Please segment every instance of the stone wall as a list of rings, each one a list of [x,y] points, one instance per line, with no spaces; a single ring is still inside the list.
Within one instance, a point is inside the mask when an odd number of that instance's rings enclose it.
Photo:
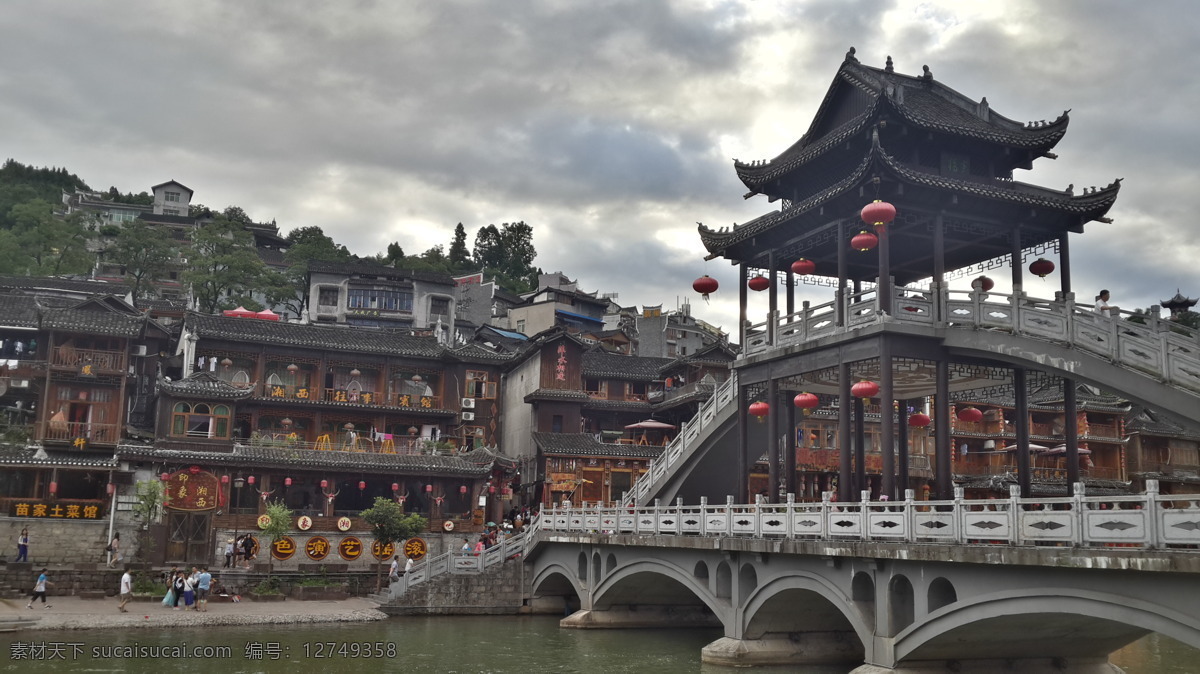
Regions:
[[[51,566],[44,564],[16,564],[10,563],[0,568],[0,595],[6,598],[29,597],[41,569],[49,566],[47,577],[51,584],[48,589],[48,599],[52,604],[54,596],[80,595],[85,596],[116,596],[124,569],[108,569],[102,564],[82,564],[63,566]]]
[[[288,534],[295,546],[295,553],[287,560],[275,560],[273,567],[275,571],[309,571],[315,565],[344,565],[348,571],[374,571],[377,564],[390,565],[390,559],[376,560],[371,551],[373,540],[369,531],[350,530],[345,532],[307,532],[293,531]],[[426,544],[428,550],[427,558],[433,558],[452,550],[460,550],[463,535],[425,532],[419,536]],[[223,567],[225,560],[224,555],[225,541],[235,538],[234,529],[219,528],[215,530],[213,556],[209,563],[212,568]],[[352,561],[342,558],[338,551],[339,542],[346,537],[358,538],[363,548],[358,558]],[[314,560],[307,555],[305,548],[309,540],[319,535],[328,541],[329,550],[322,560]],[[249,531],[259,542],[260,548],[255,561],[255,568],[265,570],[268,562],[268,540],[255,528]],[[248,530],[242,529],[236,533],[245,534]],[[397,549],[395,554],[403,555],[402,550]]]
[[[107,543],[109,524],[107,520],[75,520],[42,518],[34,519],[0,517],[0,553],[10,562],[17,557],[17,539],[22,528],[27,527],[30,535],[29,560],[39,568],[50,565],[82,563],[104,563],[108,560],[104,548]],[[125,531],[122,536],[127,561],[133,546],[132,531]]]
[[[381,606],[380,610],[394,616],[407,615],[494,615],[526,613],[527,565],[520,560],[511,560],[492,567],[479,574],[443,574],[411,588],[404,594],[389,604]]]

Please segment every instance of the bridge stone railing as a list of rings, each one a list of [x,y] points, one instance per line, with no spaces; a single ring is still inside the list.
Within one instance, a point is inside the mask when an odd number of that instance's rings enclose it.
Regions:
[[[530,544],[533,530],[532,524],[526,531],[501,540],[496,545],[477,554],[458,551],[448,552],[417,564],[381,593],[378,599],[385,602],[403,595],[410,588],[447,574],[478,574],[489,568],[524,554]]]
[[[737,372],[731,371],[730,378],[716,387],[712,396],[701,405],[693,419],[683,424],[678,435],[670,442],[658,458],[651,461],[647,471],[641,475],[630,491],[624,494],[622,502],[626,506],[645,498],[650,492],[653,486],[669,476],[675,468],[694,453],[711,431],[734,405],[737,395]]]
[[[714,536],[811,540],[958,544],[1057,545],[1080,547],[1180,548],[1200,553],[1200,495],[1159,495],[1157,481],[1148,480],[1145,495],[1085,497],[1083,484],[1077,484],[1075,497],[1020,498],[1018,486],[1012,488],[1009,500],[965,500],[959,487],[952,501],[916,501],[909,489],[903,502],[871,502],[866,491],[860,503],[837,503],[828,492],[820,503],[797,503],[790,498],[785,504],[726,504],[658,505],[649,508],[603,507],[546,510],[541,516],[540,530],[549,532]]]
[[[842,333],[879,322],[889,322],[957,328],[998,330],[1068,346],[1131,368],[1158,381],[1200,394],[1200,331],[1160,318],[1159,307],[1152,307],[1150,315],[1119,311],[1126,320],[1099,315],[1091,304],[1077,305],[1072,295],[1058,293],[1054,300],[1036,299],[1022,292],[1010,294],[950,290],[944,287],[930,290],[897,287],[892,302],[893,310],[890,316],[880,312],[875,290],[847,295],[845,326],[837,326],[835,318],[836,301],[812,307],[805,301],[801,310],[787,315],[774,314],[765,321],[748,326],[743,353],[752,355]]]

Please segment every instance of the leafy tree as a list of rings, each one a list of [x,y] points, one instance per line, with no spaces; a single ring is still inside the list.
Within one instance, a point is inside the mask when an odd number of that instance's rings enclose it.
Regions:
[[[352,257],[346,246],[334,242],[319,226],[308,226],[295,229],[289,232],[286,237],[292,244],[283,257],[289,268],[283,272],[275,272],[266,279],[267,283],[263,291],[272,305],[283,305],[298,315],[307,305],[309,289],[308,276],[310,261],[346,262]]]
[[[394,266],[399,262],[405,259],[405,255],[401,246],[396,242],[391,242],[387,248],[386,255],[380,258],[380,263],[385,265]]]
[[[267,550],[268,558],[268,579],[273,574],[273,562],[274,556],[272,552],[277,542],[286,537],[290,531],[293,512],[287,508],[282,500],[274,500],[267,504],[265,512],[269,520],[268,524],[261,528],[261,536],[270,543]]]
[[[264,286],[269,271],[256,252],[253,236],[238,223],[220,214],[193,234],[189,255],[190,263],[183,280],[189,284],[201,312],[214,313],[223,308],[233,308],[231,302],[248,298],[251,292]]]
[[[476,235],[473,255],[475,264],[485,272],[494,276],[498,284],[505,289],[515,293],[526,292],[536,285],[536,280],[531,284],[529,280],[536,270],[532,265],[537,253],[532,240],[533,232],[532,227],[523,222],[501,224],[500,228],[490,224],[480,229]]]
[[[131,192],[122,194],[115,186],[110,187],[106,195],[109,200],[114,202],[135,205],[142,205],[149,206],[153,205],[153,195],[146,191],[135,194]]]
[[[115,245],[106,255],[109,260],[122,266],[125,271],[125,279],[131,290],[135,305],[140,299],[155,296],[155,283],[167,276],[174,265],[178,252],[171,237],[161,228],[150,225],[143,220],[138,219],[126,224],[117,234]]]
[[[381,547],[402,542],[425,530],[429,520],[416,514],[405,514],[402,506],[391,499],[377,496],[372,507],[361,512],[360,517],[370,525],[373,538]],[[382,564],[377,569],[377,592],[382,588]]]
[[[482,269],[494,271],[500,270],[504,264],[504,253],[502,249],[503,244],[499,230],[492,223],[479,229],[476,234],[473,251],[473,256],[476,266]]]
[[[149,525],[158,523],[162,517],[165,500],[166,488],[164,483],[158,480],[138,481],[135,485],[136,502],[132,506],[132,511],[135,517],[141,522],[142,526],[138,536],[139,550],[144,550],[148,553],[154,549],[154,538],[148,532]]]
[[[1171,320],[1176,323],[1183,326],[1195,329],[1200,329],[1200,313],[1190,310],[1183,313],[1176,318]]]
[[[243,227],[254,224],[254,222],[242,208],[230,205],[224,210],[221,215]]]
[[[17,262],[14,268],[0,270],[9,273],[23,273],[41,276],[65,274],[83,274],[91,271],[96,257],[87,249],[87,243],[93,237],[84,224],[90,216],[79,211],[64,218],[54,216],[52,204],[39,199],[15,205],[9,213],[14,238],[8,240],[16,245],[24,256],[24,262]]]
[[[456,271],[462,271],[468,268],[472,262],[471,255],[466,244],[466,233],[463,225],[460,221],[457,225],[454,231],[454,237],[449,249],[448,256],[451,267]]]

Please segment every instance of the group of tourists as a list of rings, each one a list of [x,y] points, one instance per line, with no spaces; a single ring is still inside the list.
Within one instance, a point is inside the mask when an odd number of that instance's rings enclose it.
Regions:
[[[199,567],[193,566],[191,573],[173,566],[171,570],[164,575],[164,581],[168,589],[162,603],[163,607],[170,607],[174,610],[179,610],[180,600],[184,605],[184,610],[194,610],[200,612],[207,612],[207,604],[213,582],[212,576],[206,566]]]

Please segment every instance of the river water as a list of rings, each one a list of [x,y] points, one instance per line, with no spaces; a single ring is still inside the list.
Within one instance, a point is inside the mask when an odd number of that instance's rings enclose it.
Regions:
[[[397,618],[375,623],[324,625],[178,629],[147,629],[0,633],[5,652],[0,671],[39,672],[146,672],[292,673],[306,671],[525,674],[545,672],[578,673],[728,673],[735,670],[700,664],[700,648],[721,636],[720,630],[560,630],[557,617],[463,617]],[[1151,635],[1114,655],[1111,660],[1130,674],[1193,674],[1200,671],[1200,652],[1159,635]],[[812,668],[802,670],[810,674],[841,674],[842,669]],[[794,668],[760,668],[746,671],[769,673],[800,671]],[[161,651],[187,647],[188,657]]]

